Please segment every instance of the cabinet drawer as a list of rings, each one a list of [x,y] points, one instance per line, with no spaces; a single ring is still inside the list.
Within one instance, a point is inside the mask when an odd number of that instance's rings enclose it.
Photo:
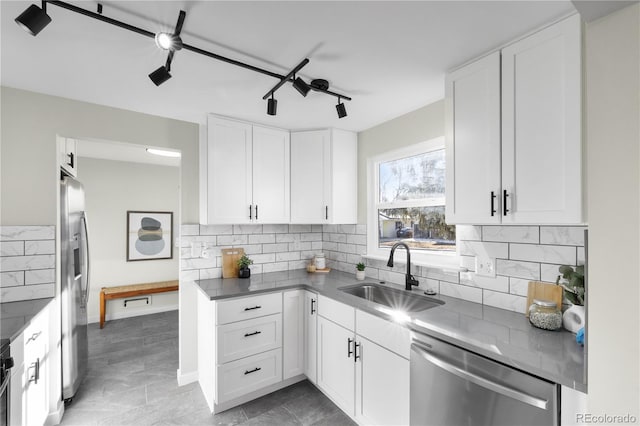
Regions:
[[[282,380],[282,356],[281,349],[279,348],[274,350],[245,358],[225,364],[217,366],[218,394],[217,404],[223,403],[251,392],[278,382]]]
[[[220,325],[243,320],[279,313],[282,311],[282,296],[280,292],[272,293],[243,298],[220,301],[217,305],[217,324]]]
[[[318,314],[352,331],[355,329],[355,309],[352,307],[321,295],[318,298]]]
[[[378,317],[362,311],[356,310],[356,333],[389,350],[407,359],[410,357],[410,330],[395,323]]]
[[[229,324],[218,327],[217,340],[217,346],[218,350],[217,363],[221,364],[248,356],[274,349],[282,346],[281,319],[281,313],[268,316]]]

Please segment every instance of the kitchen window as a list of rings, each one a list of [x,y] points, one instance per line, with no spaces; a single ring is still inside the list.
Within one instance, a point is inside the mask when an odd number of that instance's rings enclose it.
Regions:
[[[445,159],[444,138],[440,137],[408,147],[385,153],[370,159],[368,163],[368,243],[367,256],[387,258],[391,247],[397,242],[403,242],[410,247],[412,258],[420,263],[435,264],[441,266],[457,266],[456,249],[456,233],[455,226],[445,224]],[[396,254],[403,254],[405,250],[398,250]]]

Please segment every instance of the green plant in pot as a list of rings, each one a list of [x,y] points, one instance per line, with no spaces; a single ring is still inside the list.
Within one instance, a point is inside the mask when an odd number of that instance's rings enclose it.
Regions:
[[[563,315],[563,327],[573,333],[576,333],[585,326],[585,318],[584,303],[585,299],[584,276],[584,265],[574,267],[565,265],[559,267],[559,271],[562,275],[557,276],[556,284],[562,286],[565,299],[573,305],[565,311]],[[561,278],[563,281],[561,284]]]
[[[251,273],[251,271],[249,267],[249,265],[253,264],[253,262],[250,258],[245,255],[243,255],[237,262],[237,264],[239,268],[239,278],[249,278]]]
[[[356,279],[360,280],[364,280],[365,278],[365,267],[366,267],[364,263],[361,262],[356,265]]]

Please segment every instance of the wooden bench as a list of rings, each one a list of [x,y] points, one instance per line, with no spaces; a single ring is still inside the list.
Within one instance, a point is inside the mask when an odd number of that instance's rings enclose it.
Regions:
[[[100,328],[104,328],[106,309],[106,302],[107,300],[145,295],[175,291],[179,289],[179,280],[174,280],[172,281],[168,281],[137,284],[120,286],[108,287],[102,287],[100,294]]]

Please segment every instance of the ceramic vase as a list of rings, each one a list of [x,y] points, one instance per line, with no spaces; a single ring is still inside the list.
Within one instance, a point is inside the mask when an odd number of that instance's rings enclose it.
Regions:
[[[238,277],[241,278],[249,278],[251,273],[251,271],[249,267],[244,267],[246,268],[240,268]]]
[[[357,270],[356,273],[356,279],[359,280],[364,280],[365,278],[365,271],[361,271]]]

